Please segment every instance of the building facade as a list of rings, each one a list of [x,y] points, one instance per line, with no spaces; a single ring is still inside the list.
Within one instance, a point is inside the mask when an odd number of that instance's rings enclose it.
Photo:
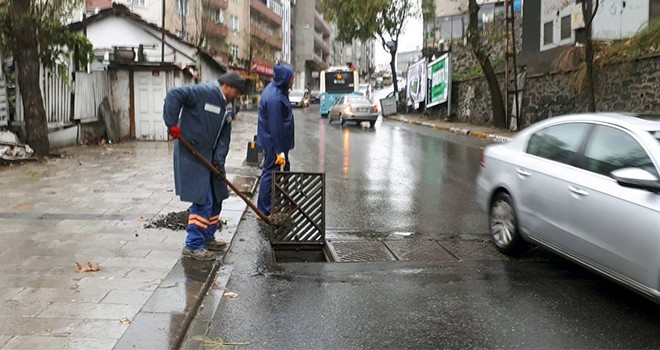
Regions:
[[[319,72],[329,67],[332,63],[332,51],[333,33],[331,25],[324,18],[320,11],[320,0],[315,1],[307,0],[303,1],[299,0],[293,2],[293,36],[292,61],[295,77],[295,82],[294,86],[297,88],[308,88],[313,89],[318,88],[319,82]]]

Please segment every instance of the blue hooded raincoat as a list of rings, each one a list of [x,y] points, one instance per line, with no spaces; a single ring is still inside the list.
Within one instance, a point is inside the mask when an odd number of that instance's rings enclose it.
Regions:
[[[274,77],[272,82],[268,84],[262,93],[259,107],[258,118],[258,133],[257,142],[259,147],[267,153],[273,154],[286,153],[294,148],[294,119],[292,110],[288,95],[290,81],[293,75],[293,70],[290,66],[279,64],[274,67]]]
[[[219,167],[224,168],[226,159],[229,149],[231,130],[231,121],[236,112],[231,104],[227,110],[227,104],[220,91],[218,81],[204,84],[172,88],[167,94],[165,100],[163,118],[167,128],[180,124],[181,137],[185,139],[210,162]],[[206,203],[211,189],[211,181],[213,181],[214,197],[219,202],[228,198],[228,189],[222,180],[215,178],[207,168],[189,152],[181,146],[176,139],[174,149],[174,174],[176,194],[180,196],[180,201],[202,204]]]

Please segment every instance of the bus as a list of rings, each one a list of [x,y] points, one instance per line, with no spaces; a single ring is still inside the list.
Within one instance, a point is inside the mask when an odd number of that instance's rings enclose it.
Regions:
[[[359,94],[359,76],[358,72],[346,67],[331,67],[320,73],[319,101],[320,107],[320,113],[322,118],[327,118],[330,109],[337,99],[344,95],[356,93]]]

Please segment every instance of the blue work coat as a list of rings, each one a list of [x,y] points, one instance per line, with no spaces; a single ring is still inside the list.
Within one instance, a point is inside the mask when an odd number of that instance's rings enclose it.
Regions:
[[[257,143],[259,147],[267,153],[276,154],[283,153],[288,154],[289,151],[294,148],[294,119],[291,105],[288,96],[289,85],[293,72],[292,68],[286,65],[277,64],[274,68],[274,76],[273,81],[268,84],[262,93],[259,106],[258,117]]]
[[[190,143],[206,160],[219,167],[224,168],[225,160],[229,150],[231,131],[231,121],[235,115],[235,109],[232,104],[227,109],[227,104],[221,92],[218,82],[174,88],[168,91],[164,104],[163,119],[168,128],[178,124],[181,130],[181,137]],[[177,139],[174,149],[174,170],[175,190],[181,201],[202,204],[206,203],[208,194],[211,190],[211,181],[213,181],[214,196],[218,202],[228,198],[228,190],[226,184],[221,180],[214,177],[209,169],[184,148],[180,146]]]

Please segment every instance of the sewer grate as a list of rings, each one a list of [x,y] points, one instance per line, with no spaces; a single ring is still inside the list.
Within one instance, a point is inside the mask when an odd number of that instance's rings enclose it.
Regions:
[[[436,242],[441,245],[459,259],[468,261],[483,260],[497,260],[501,261],[509,259],[498,251],[491,242],[483,241],[471,241],[449,240],[441,240]]]
[[[329,250],[332,255],[335,262],[356,262],[379,261],[389,261],[396,260],[396,257],[391,253],[383,242],[379,241],[344,241],[338,242],[328,242],[328,246]]]
[[[433,240],[405,240],[401,241],[384,241],[385,245],[389,248],[398,260],[411,261],[455,261],[457,259],[445,249]]]

